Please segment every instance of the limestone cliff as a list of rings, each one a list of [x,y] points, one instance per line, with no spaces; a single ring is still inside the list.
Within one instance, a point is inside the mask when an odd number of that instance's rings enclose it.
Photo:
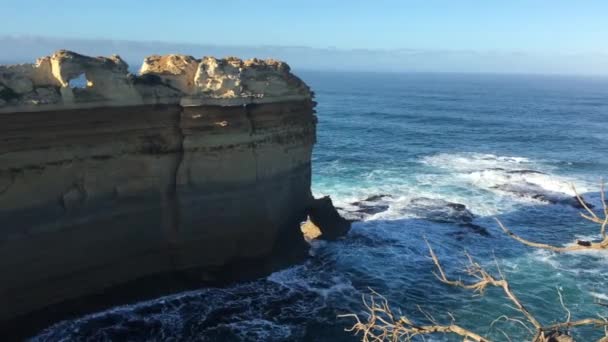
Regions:
[[[179,55],[146,57],[139,76],[128,74],[126,63],[118,56],[93,58],[66,51],[59,51],[32,64],[0,67],[0,274],[4,275],[0,287],[0,322],[64,301],[102,292],[121,284],[153,275],[188,271],[202,278],[205,271],[243,260],[265,257],[294,238],[312,200],[310,189],[310,157],[315,138],[314,102],[309,87],[291,73],[287,64],[273,60],[197,58]],[[82,87],[70,86],[82,74],[87,81]]]

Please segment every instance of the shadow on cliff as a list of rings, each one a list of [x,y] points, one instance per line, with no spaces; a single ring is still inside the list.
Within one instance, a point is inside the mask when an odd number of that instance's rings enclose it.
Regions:
[[[259,279],[279,270],[302,263],[310,257],[309,251],[310,245],[305,239],[299,228],[296,224],[288,233],[280,234],[275,242],[271,254],[258,258],[235,259],[224,266],[189,269],[143,277],[111,288],[99,293],[65,301],[0,324],[0,329],[3,333],[3,337],[9,340],[19,340],[26,338],[59,321],[73,319],[92,312],[96,312],[116,306],[138,302],[185,291],[206,288],[224,288],[234,284]],[[350,228],[350,222],[339,215],[329,197],[312,200],[310,204],[301,215],[302,219],[307,217],[323,229],[324,239],[335,240],[347,233]]]
[[[241,282],[220,288],[209,287],[183,296],[169,296],[93,316],[56,327],[47,337],[88,340],[98,338],[101,330],[105,333],[104,337],[117,340],[125,339],[148,340],[163,336],[186,340],[204,336],[212,340],[251,340],[240,335],[245,329],[249,336],[271,336],[270,340],[321,341],[354,341],[359,340],[342,330],[352,322],[335,317],[346,312],[356,312],[361,309],[360,295],[371,288],[387,296],[394,305],[400,307],[417,319],[415,305],[419,304],[426,309],[444,308],[458,311],[464,301],[471,305],[471,310],[484,309],[484,301],[493,297],[471,299],[470,294],[442,285],[433,274],[434,267],[428,256],[428,250],[422,238],[428,238],[450,274],[460,274],[465,249],[479,260],[491,262],[494,257],[506,262],[519,258],[532,250],[508,237],[499,229],[492,216],[475,217],[469,221],[463,207],[441,202],[416,201],[419,218],[405,218],[393,220],[373,219],[355,222],[350,232],[346,236],[326,241],[313,242],[312,256],[305,264],[250,282]],[[561,204],[543,204],[539,203],[495,216],[515,231],[529,239],[559,245],[572,241],[576,234],[593,235],[597,233],[597,227],[578,218],[579,209]],[[533,291],[554,294],[555,277],[560,277],[554,272]],[[467,227],[467,222],[486,229],[487,234],[482,234]],[[282,327],[289,327],[290,335],[281,339]],[[173,318],[166,320],[155,314],[160,311]],[[456,210],[439,210],[439,203]],[[514,285],[521,290],[521,279],[514,279]],[[255,322],[272,322],[272,325],[255,326]],[[590,193],[589,197],[598,198],[598,193]]]
[[[420,200],[410,210],[417,210],[419,218],[387,219],[372,219],[355,222],[346,236],[320,242],[321,248],[313,248],[314,257],[293,272],[301,272],[288,280],[267,279],[251,273],[251,279],[259,279],[252,283],[205,284],[211,290],[205,295],[194,296],[190,299],[163,299],[163,307],[178,310],[184,300],[188,301],[188,312],[174,311],[183,326],[175,337],[187,339],[202,336],[235,337],[235,333],[226,330],[225,324],[245,320],[269,320],[279,324],[299,324],[301,329],[294,340],[343,341],[358,340],[342,330],[349,322],[335,318],[339,314],[360,309],[360,294],[371,288],[388,296],[391,301],[408,309],[415,303],[432,307],[442,302],[448,307],[458,307],[463,299],[460,292],[443,286],[436,280],[423,238],[428,238],[450,274],[459,271],[462,264],[465,249],[477,259],[487,261],[495,257],[504,260],[519,258],[531,250],[505,235],[496,224],[494,217],[498,218],[517,233],[531,240],[560,245],[573,241],[576,235],[595,236],[598,231],[597,226],[587,223],[578,216],[580,209],[564,204],[536,204],[523,206],[513,211],[499,215],[469,217],[466,206],[453,204],[445,201],[431,202]],[[85,320],[76,332],[63,331],[66,335],[61,337],[92,338],[100,328],[121,327],[113,330],[112,339],[128,337],[138,339],[152,339],[161,331],[174,331],[175,327],[162,327],[170,322],[152,320],[144,313],[160,302],[151,301],[138,306],[136,314],[127,314],[123,317],[103,315]],[[216,287],[227,288],[229,293],[234,292],[234,302],[227,307],[227,303],[208,297],[217,295]],[[534,291],[553,293],[555,282],[548,281]],[[585,194],[597,206],[599,192]],[[243,272],[250,272],[255,265],[245,263]],[[481,299],[472,299],[471,306],[482,305]],[[483,229],[484,233],[471,229],[470,224]],[[328,198],[318,203],[332,203]],[[376,211],[365,205],[368,212]],[[341,285],[345,281],[353,287]],[[323,226],[317,216],[316,223]],[[336,218],[330,211],[327,216]],[[242,315],[254,313],[254,317]],[[165,294],[159,291],[157,297]]]

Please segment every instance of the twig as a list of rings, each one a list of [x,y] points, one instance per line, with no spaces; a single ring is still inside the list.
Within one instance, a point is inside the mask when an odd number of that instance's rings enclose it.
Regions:
[[[490,340],[469,330],[455,324],[453,320],[450,325],[444,325],[436,324],[435,320],[432,316],[421,309],[420,310],[434,325],[417,325],[406,316],[396,317],[393,313],[385,297],[372,290],[372,294],[367,301],[364,296],[363,301],[367,311],[367,321],[362,321],[357,314],[346,314],[337,316],[343,318],[347,317],[355,319],[355,324],[351,327],[344,330],[352,332],[356,335],[362,333],[362,342],[379,341],[411,341],[414,337],[440,333],[445,334],[453,334],[461,336],[465,341],[486,342],[490,342]]]
[[[437,257],[427,240],[427,244],[432,259],[438,270],[440,275],[439,280],[444,283],[450,285],[472,290],[481,294],[484,292],[488,285],[502,288],[506,295],[516,307],[537,330],[542,328],[542,325],[536,319],[525,307],[512,291],[508,282],[504,279],[497,280],[486,271],[468,255],[470,264],[465,271],[470,275],[480,279],[480,281],[470,284],[466,284],[460,280],[456,281],[450,280],[446,277],[445,273]]]
[[[557,291],[559,298],[560,303],[563,308],[567,313],[567,318],[566,322],[570,322],[571,320],[571,312],[566,306],[564,303],[563,296],[561,291],[558,287],[557,290]]]
[[[608,238],[607,238],[600,242],[593,242],[581,241],[577,240],[574,245],[564,247],[560,247],[542,243],[534,242],[525,239],[517,235],[511,231],[505,226],[502,223],[498,218],[495,218],[496,221],[501,228],[507,235],[523,244],[536,248],[550,250],[556,252],[565,252],[585,250],[604,250],[608,248]]]
[[[507,235],[516,240],[526,245],[537,248],[549,250],[556,252],[565,252],[585,250],[604,250],[608,249],[608,236],[605,229],[608,227],[608,204],[606,203],[605,186],[603,179],[600,183],[600,194],[603,211],[603,218],[601,218],[594,212],[589,207],[582,197],[577,191],[575,186],[572,183],[571,187],[578,201],[588,214],[580,213],[581,217],[595,223],[600,224],[600,235],[602,240],[598,242],[584,241],[576,240],[573,245],[563,247],[555,246],[543,243],[533,242],[523,238],[514,233],[502,224],[500,220],[496,218],[495,219],[498,224]]]

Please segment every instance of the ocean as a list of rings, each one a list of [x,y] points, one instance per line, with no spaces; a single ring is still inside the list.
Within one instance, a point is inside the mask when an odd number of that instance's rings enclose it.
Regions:
[[[375,291],[385,296],[393,309],[423,324],[425,318],[418,306],[440,323],[449,324],[454,317],[456,323],[497,341],[529,339],[531,334],[516,322],[500,320],[492,324],[499,316],[520,317],[500,289],[491,288],[482,296],[438,282],[424,239],[430,242],[450,277],[464,277],[465,251],[496,276],[497,265],[528,310],[544,324],[566,320],[566,313],[560,304],[558,289],[574,320],[608,313],[608,309],[595,302],[608,299],[608,254],[600,252],[555,253],[524,246],[503,234],[493,219],[498,218],[516,233],[529,239],[559,245],[578,239],[599,238],[599,227],[581,219],[570,184],[574,184],[590,204],[600,207],[599,179],[608,176],[608,78],[515,75],[350,73],[301,71],[297,73],[316,91],[319,138],[313,153],[313,192],[315,196],[330,195],[343,215],[357,220],[347,236],[335,242],[315,241],[308,261],[255,281],[239,283],[225,288],[205,288],[120,307],[59,323],[40,333],[33,341],[59,340],[254,341],[356,341],[361,338],[343,330],[353,324],[353,319],[337,317],[350,312],[363,314],[362,295]],[[580,341],[591,341],[602,335],[599,329],[583,328],[574,330]],[[449,335],[434,335],[429,341],[461,341]]]

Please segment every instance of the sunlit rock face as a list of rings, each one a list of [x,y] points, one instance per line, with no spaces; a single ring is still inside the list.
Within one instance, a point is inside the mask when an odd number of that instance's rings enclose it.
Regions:
[[[218,105],[223,106],[311,99],[312,94],[307,85],[291,73],[288,65],[281,61],[256,59],[244,60],[234,57],[220,59],[212,57],[197,59],[191,56],[181,55],[150,56],[145,59],[140,69],[140,75],[129,74],[127,64],[117,55],[106,57],[91,57],[64,50],[60,50],[50,56],[42,57],[33,64],[0,66],[0,112],[34,111],[75,108],[110,107],[147,104]],[[81,77],[85,84],[80,87],[71,87],[70,82]]]
[[[176,89],[185,94],[192,94],[194,91],[194,77],[199,64],[198,60],[191,56],[180,55],[170,54],[172,55],[161,56],[157,55],[146,57],[140,70],[140,74],[145,75],[156,75],[161,79],[163,83]]]
[[[269,257],[278,248],[299,249],[302,239],[299,226],[312,202],[310,157],[315,138],[316,120],[311,90],[291,72],[285,63],[273,61],[205,58],[199,59],[179,55],[146,57],[139,76],[127,74],[127,64],[118,57],[89,57],[66,51],[60,51],[33,64],[0,67],[0,268],[4,278],[0,284],[0,321],[8,322],[13,318],[56,304],[97,293],[150,276],[183,272],[196,279],[208,279],[210,270],[224,269],[235,262]],[[75,88],[70,84],[83,74],[87,84]],[[144,287],[155,287],[155,282],[144,282]]]

